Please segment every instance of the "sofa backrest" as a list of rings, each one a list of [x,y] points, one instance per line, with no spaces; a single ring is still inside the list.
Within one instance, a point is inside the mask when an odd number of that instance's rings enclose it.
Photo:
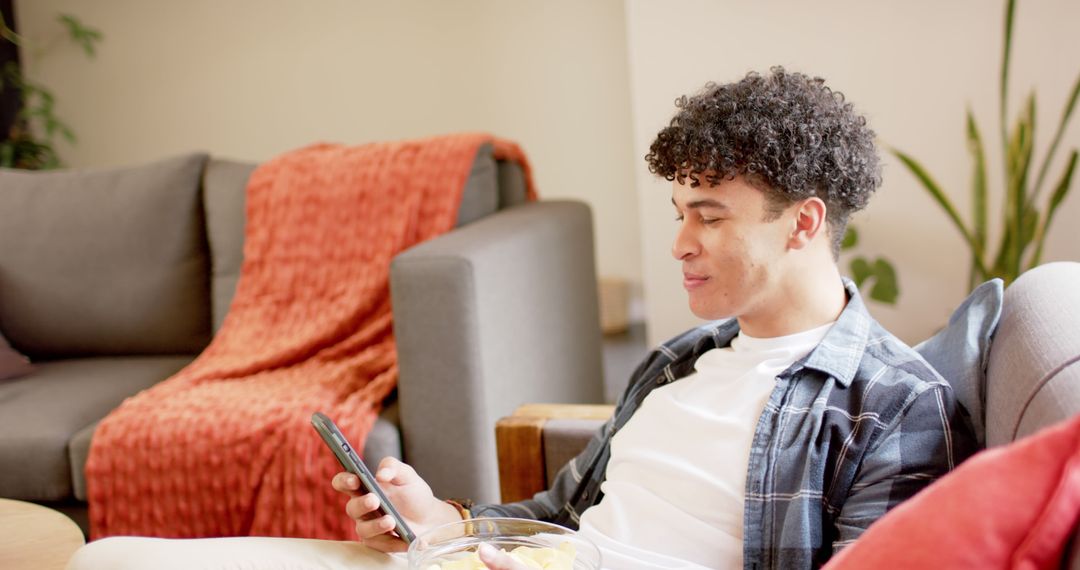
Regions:
[[[199,188],[207,155],[190,154],[134,167],[34,172],[0,169],[0,330],[16,349],[36,360],[80,356],[154,354],[190,354],[199,352],[210,339],[207,250]]]
[[[248,179],[257,166],[256,164],[216,159],[211,159],[206,168],[203,183],[203,200],[210,257],[210,304],[213,331],[219,330],[233,297],[240,274],[245,226],[245,192]]]
[[[247,181],[257,165],[252,163],[211,159],[206,169],[203,184],[203,198],[211,263],[210,276],[212,325],[215,332],[219,329],[224,320],[236,290],[242,264],[245,217],[245,193]],[[525,187],[524,176],[518,164],[494,161],[491,145],[482,145],[478,152],[464,190],[456,224],[460,227],[486,216],[496,211],[525,201]]]
[[[993,341],[987,371],[986,414],[987,446],[1004,444],[1080,413],[1080,315],[1080,262],[1060,262],[1042,265],[1024,273],[1006,289],[1001,320]]]
[[[139,354],[194,354],[200,352],[223,321],[238,283],[243,255],[246,184],[257,164],[208,158],[200,152],[132,167],[34,172],[0,169],[0,320],[0,331],[16,350],[34,359]],[[465,188],[457,222],[458,227],[525,200],[524,176],[517,164],[495,162],[489,144],[479,149]]]

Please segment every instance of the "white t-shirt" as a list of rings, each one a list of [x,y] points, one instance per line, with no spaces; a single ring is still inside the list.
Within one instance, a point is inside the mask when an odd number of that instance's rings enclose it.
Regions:
[[[596,543],[601,549],[605,569],[674,568],[742,568],[745,483],[750,448],[757,421],[775,385],[775,377],[818,345],[833,323],[810,330],[782,337],[759,339],[740,333],[728,347],[710,350],[699,357],[692,375],[652,391],[626,425],[613,437],[601,502],[585,511],[580,520],[580,533]]]

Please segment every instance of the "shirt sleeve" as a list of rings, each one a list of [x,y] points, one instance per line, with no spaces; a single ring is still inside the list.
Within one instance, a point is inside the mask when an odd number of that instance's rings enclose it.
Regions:
[[[857,476],[836,520],[836,539],[832,544],[834,553],[853,542],[874,522],[890,510],[954,468],[976,450],[975,438],[966,414],[956,400],[950,387],[944,384],[931,384],[928,388],[917,394],[862,460]]]

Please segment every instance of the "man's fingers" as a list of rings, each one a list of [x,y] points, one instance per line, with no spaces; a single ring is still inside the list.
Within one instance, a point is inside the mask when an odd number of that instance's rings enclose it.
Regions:
[[[393,530],[395,526],[393,519],[388,515],[366,520],[358,520],[355,526],[357,534],[365,543],[370,544],[370,541]]]
[[[488,544],[481,544],[477,550],[478,555],[481,560],[489,570],[527,570],[527,567],[516,561],[505,552]]]
[[[376,496],[372,494],[364,494],[366,495],[355,496],[347,502],[345,510],[347,515],[355,520],[375,518],[371,515],[376,512],[379,506],[379,502]]]
[[[336,491],[355,495],[359,494],[360,484],[358,477],[352,473],[344,472],[340,472],[335,475],[332,480],[332,486]]]
[[[391,483],[397,485],[405,485],[412,482],[418,477],[415,471],[408,465],[393,457],[386,457],[380,462],[379,467],[375,474],[376,480],[380,483]]]

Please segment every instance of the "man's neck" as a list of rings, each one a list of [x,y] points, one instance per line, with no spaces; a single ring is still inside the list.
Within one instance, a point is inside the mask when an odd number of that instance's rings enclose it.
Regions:
[[[846,306],[847,294],[838,270],[833,263],[816,271],[801,272],[779,283],[775,293],[752,314],[738,317],[740,328],[747,335],[759,338],[771,338],[793,334],[812,329],[835,321]]]

